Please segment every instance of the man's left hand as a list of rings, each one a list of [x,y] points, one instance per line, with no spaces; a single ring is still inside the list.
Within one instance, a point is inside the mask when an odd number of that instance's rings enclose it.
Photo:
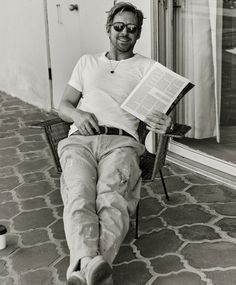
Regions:
[[[172,121],[171,117],[161,112],[157,111],[152,111],[152,112],[148,114],[145,120],[146,125],[147,123],[147,128],[148,130],[156,132],[156,133],[165,134],[167,130],[171,127],[172,123]]]

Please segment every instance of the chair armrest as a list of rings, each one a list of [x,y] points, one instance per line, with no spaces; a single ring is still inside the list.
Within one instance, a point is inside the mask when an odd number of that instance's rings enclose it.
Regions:
[[[51,119],[40,122],[33,123],[30,127],[35,128],[43,128],[53,156],[57,169],[59,173],[61,172],[61,168],[59,158],[57,152],[57,148],[59,141],[67,137],[70,127],[71,123],[66,122],[61,119],[62,118],[57,117],[52,119]]]
[[[176,138],[183,138],[190,129],[191,131],[191,127],[189,126],[188,125],[175,123],[172,128],[168,130],[165,134],[165,136]]]

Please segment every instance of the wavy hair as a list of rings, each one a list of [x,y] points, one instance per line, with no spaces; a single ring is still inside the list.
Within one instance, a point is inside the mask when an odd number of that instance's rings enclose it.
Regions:
[[[135,15],[137,19],[138,33],[138,37],[139,37],[141,33],[144,16],[142,11],[138,9],[137,8],[137,7],[132,4],[128,2],[119,2],[116,4],[107,12],[108,14],[106,25],[106,29],[107,33],[109,33],[111,28],[112,23],[113,25],[113,20],[116,14],[121,13],[125,11],[131,12]]]

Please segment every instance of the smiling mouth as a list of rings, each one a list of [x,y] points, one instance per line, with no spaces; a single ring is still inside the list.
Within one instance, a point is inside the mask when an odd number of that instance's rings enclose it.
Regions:
[[[125,38],[119,38],[119,41],[126,43],[130,41],[129,39]]]

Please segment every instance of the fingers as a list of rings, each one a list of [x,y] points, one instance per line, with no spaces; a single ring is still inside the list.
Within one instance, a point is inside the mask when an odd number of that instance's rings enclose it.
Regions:
[[[150,113],[146,116],[145,122],[148,126],[147,127],[148,130],[163,134],[168,130],[172,123],[172,118],[163,113],[156,111],[154,111]]]
[[[77,127],[80,134],[86,136],[97,134],[101,133],[98,125],[98,121],[95,115],[91,113],[80,110],[76,113],[78,114],[76,119],[77,119],[75,123],[76,123],[76,127]]]

